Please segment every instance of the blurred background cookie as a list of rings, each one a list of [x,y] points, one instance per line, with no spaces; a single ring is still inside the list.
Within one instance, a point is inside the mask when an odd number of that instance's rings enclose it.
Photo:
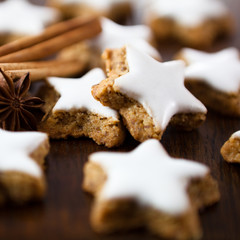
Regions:
[[[31,201],[43,199],[46,189],[46,184],[43,171],[44,165],[44,159],[49,150],[49,143],[47,134],[36,132],[13,132],[0,129],[0,205],[9,203],[21,205]]]
[[[81,42],[64,49],[58,54],[58,58],[63,59],[76,59],[80,60],[84,62],[88,62],[88,68],[90,69],[96,67],[103,67],[104,69],[104,64],[101,58],[101,56],[105,49],[109,48],[112,49],[119,48],[127,44],[133,45],[139,50],[148,54],[157,60],[161,60],[161,56],[157,49],[153,46],[154,42],[153,36],[151,30],[148,26],[142,25],[136,25],[126,26],[118,24],[114,22],[109,19],[102,17],[100,21],[101,23],[102,31],[99,35],[92,39],[87,41]]]
[[[24,36],[35,35],[40,33],[48,26],[60,20],[61,16],[60,12],[56,9],[44,6],[35,5],[26,0],[8,0],[0,2],[0,45],[17,39]]]
[[[156,37],[159,41],[173,39],[187,46],[202,48],[208,47],[212,45],[219,36],[232,34],[233,29],[233,21],[230,13],[223,1],[215,0],[194,0],[196,1],[188,0],[153,0],[151,4],[148,5],[146,12],[145,21],[152,29]]]
[[[177,54],[177,58],[185,61],[187,65],[185,72],[185,84],[189,91],[194,95],[208,107],[222,114],[232,116],[240,117],[240,110],[239,106],[240,98],[239,90],[240,86],[240,58],[239,49],[231,47],[214,53],[208,53],[193,49],[183,49]]]
[[[47,4],[50,6],[53,6],[59,9],[62,13],[65,18],[70,18],[78,16],[86,16],[93,15],[93,14],[107,17],[117,22],[126,22],[126,21],[130,16],[132,12],[132,9],[131,5],[128,0],[47,0]]]

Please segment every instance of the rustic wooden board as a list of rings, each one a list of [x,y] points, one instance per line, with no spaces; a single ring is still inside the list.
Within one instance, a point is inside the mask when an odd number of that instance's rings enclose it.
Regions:
[[[83,192],[81,188],[82,180],[82,169],[83,165],[87,160],[88,155],[93,152],[108,149],[97,145],[93,141],[83,138],[81,139],[75,139],[51,141],[51,150],[46,162],[46,173],[48,188],[46,199],[41,204],[35,204],[19,208],[15,207],[5,207],[0,210],[0,239],[4,240],[13,239],[36,240],[45,239],[72,240],[76,239],[87,240],[95,240],[99,239],[106,240],[117,240],[124,239],[128,240],[159,239],[142,230],[138,230],[126,233],[114,234],[107,236],[96,235],[92,230],[89,223],[89,216],[92,200],[91,196]],[[221,193],[221,201],[217,204],[200,213],[201,221],[204,233],[203,240],[235,239],[239,239],[240,233],[240,165],[233,164],[229,164],[223,161],[219,151],[223,144],[233,132],[240,129],[240,119],[235,118],[225,117],[213,112],[209,111],[206,122],[197,130],[192,132],[178,132],[173,129],[168,129],[163,136],[162,143],[171,156],[190,159],[207,164],[211,168],[213,176],[218,180]],[[236,23],[236,33],[232,38],[223,40],[216,44],[210,50],[215,51],[230,46],[235,46],[240,49],[240,0],[227,0],[228,3],[235,17]],[[159,47],[164,59],[169,60],[180,47],[176,45],[166,44]],[[139,145],[129,135],[123,146],[117,149],[112,149],[115,151],[128,151]]]

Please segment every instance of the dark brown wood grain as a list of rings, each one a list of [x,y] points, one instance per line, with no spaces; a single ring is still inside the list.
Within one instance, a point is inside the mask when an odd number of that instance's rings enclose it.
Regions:
[[[14,207],[8,206],[0,209],[0,240],[20,239],[27,240],[40,240],[44,239],[59,240],[118,240],[122,239],[127,240],[160,239],[143,230],[136,230],[131,232],[109,235],[108,236],[98,235],[92,231],[89,222],[89,215],[93,198],[82,191],[81,187],[83,174],[82,169],[83,165],[87,160],[89,154],[96,151],[108,150],[105,147],[99,146],[89,139],[81,138],[55,141],[51,141],[51,150],[46,160],[46,174],[48,186],[47,196],[42,203],[37,203],[23,207]],[[203,240],[234,240],[240,239],[240,165],[235,164],[231,164],[224,162],[220,154],[220,148],[232,133],[240,129],[240,119],[222,116],[209,110],[206,121],[197,131],[187,132],[183,132],[168,128],[163,137],[162,143],[171,156],[190,159],[207,164],[210,168],[214,177],[217,179],[220,187],[221,199],[219,203],[199,213],[204,233]],[[222,39],[210,50],[215,51],[230,46],[240,47],[240,1],[238,0],[228,0],[228,3],[235,17],[236,27],[236,33],[231,39]],[[159,47],[164,59],[169,60],[179,50],[180,46],[169,44],[164,44]],[[120,148],[113,149],[110,151],[130,151],[139,144],[129,136]]]

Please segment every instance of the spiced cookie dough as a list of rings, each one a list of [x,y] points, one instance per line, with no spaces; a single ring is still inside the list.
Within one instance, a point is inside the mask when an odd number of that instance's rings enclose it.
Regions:
[[[85,76],[75,79],[71,79],[51,77],[47,79],[48,87],[45,89],[42,97],[46,102],[44,109],[46,114],[39,126],[39,130],[47,132],[51,138],[57,139],[64,138],[71,136],[76,138],[84,136],[91,138],[98,144],[102,144],[108,147],[112,147],[120,145],[124,139],[124,131],[119,117],[116,111],[102,105],[91,96],[91,86],[98,83],[105,78],[104,72],[100,69],[96,68],[87,73]]]
[[[48,5],[53,6],[59,9],[65,17],[66,18],[70,18],[78,16],[85,16],[98,15],[107,17],[117,22],[124,22],[129,18],[132,13],[132,8],[130,2],[127,0],[49,0],[47,1]]]
[[[139,51],[135,48],[131,46],[127,46],[120,49],[110,50],[105,51],[104,56],[108,78],[102,81],[97,85],[92,88],[92,95],[103,104],[119,111],[127,128],[136,140],[141,141],[151,138],[161,139],[162,135],[169,123],[181,129],[187,130],[191,130],[199,126],[205,120],[206,114],[206,109],[203,104],[192,95],[184,86],[184,63],[181,61],[174,61],[162,63]]]
[[[240,87],[240,61],[238,48],[229,48],[213,53],[209,53],[187,48],[180,51],[177,55],[177,59],[181,59],[185,61],[188,66],[187,67],[185,73],[185,84],[189,91],[208,107],[222,114],[232,116],[240,117],[240,95],[239,91]]]
[[[233,31],[233,21],[229,11],[222,1],[216,0],[194,0],[196,1],[188,0],[155,0],[149,5],[146,11],[145,21],[152,29],[155,35],[158,40],[166,40],[170,38],[177,40],[186,46],[201,48],[205,48],[211,46],[219,36],[226,35],[230,35]]]
[[[90,220],[93,228],[96,232],[103,233],[108,233],[135,228],[144,227],[156,235],[166,238],[183,239],[199,239],[202,234],[198,216],[198,209],[211,205],[218,201],[220,197],[217,183],[210,175],[209,168],[202,164],[182,159],[177,159],[171,158],[157,140],[151,139],[143,143],[130,153],[99,152],[90,155],[89,160],[84,167],[84,178],[83,187],[85,191],[89,192],[95,196],[95,200],[93,206]]]
[[[236,131],[238,132],[233,133],[229,139],[229,140],[225,142],[221,149],[221,154],[225,161],[232,163],[240,163],[240,131]]]
[[[11,132],[0,129],[0,206],[7,203],[20,204],[24,204],[30,201],[39,200],[44,197],[46,188],[45,178],[43,172],[44,159],[49,150],[48,136],[46,134],[37,132]]]
[[[8,0],[0,3],[0,15],[1,19],[0,24],[0,44],[4,44],[8,42],[12,41],[24,36],[35,35],[41,33],[44,29],[46,27],[60,20],[61,17],[59,12],[56,9],[48,7],[35,5],[26,0]]]

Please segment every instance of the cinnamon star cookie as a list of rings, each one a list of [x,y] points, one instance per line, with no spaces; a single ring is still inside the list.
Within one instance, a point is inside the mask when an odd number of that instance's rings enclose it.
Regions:
[[[47,3],[51,6],[57,7],[63,14],[66,18],[70,18],[78,16],[87,16],[96,15],[105,16],[118,22],[124,22],[128,19],[132,12],[132,8],[130,2],[127,0],[47,0]]]
[[[153,0],[146,11],[145,21],[149,24],[158,40],[162,40],[172,38],[177,40],[187,46],[203,48],[211,46],[218,37],[222,35],[229,35],[233,29],[233,23],[231,15],[228,9],[222,1],[216,0],[175,0]]]
[[[97,68],[92,70],[82,77],[77,79],[49,77],[47,81],[49,85],[45,90],[42,97],[46,101],[45,108],[46,115],[39,127],[40,130],[48,133],[51,138],[60,139],[58,138],[77,137],[86,136],[92,138],[96,143],[105,145],[109,147],[117,146],[122,143],[124,136],[124,131],[117,112],[116,111],[104,106],[94,99],[91,93],[91,88],[93,85],[98,83],[106,77],[104,73],[101,69]]]
[[[45,193],[45,178],[43,174],[44,157],[46,156],[49,150],[48,136],[46,134],[37,132],[11,132],[0,129],[0,205],[7,203],[23,204],[30,201],[42,199]]]
[[[177,59],[183,59],[188,65],[185,71],[185,86],[201,101],[208,107],[223,114],[233,116],[240,116],[240,106],[239,108],[240,96],[239,92],[240,86],[240,61],[238,48],[228,48],[215,53],[207,53],[191,49],[184,49],[177,54]]]
[[[23,36],[29,35],[33,35],[41,33],[45,27],[56,22],[60,19],[60,13],[56,9],[32,4],[26,0],[8,0],[0,3],[0,19],[1,17],[0,26],[0,43],[5,43]]]
[[[131,152],[127,153],[102,152],[94,153],[89,156],[89,160],[84,167],[84,177],[83,188],[94,195],[95,199],[91,214],[91,223],[95,231],[102,233],[107,233],[140,227],[145,227],[153,233],[162,237],[181,239],[198,239],[201,235],[201,230],[197,213],[198,209],[212,204],[218,201],[220,196],[217,183],[210,175],[209,168],[202,164],[182,159],[177,159],[171,158],[157,140],[152,139],[146,141]]]
[[[161,60],[161,56],[157,49],[152,46],[151,43],[153,41],[153,37],[150,28],[146,26],[142,25],[126,26],[120,25],[106,18],[102,17],[101,22],[102,32],[96,37],[86,42],[82,42],[74,45],[62,50],[58,57],[65,59],[73,59],[71,58],[79,59],[83,59],[89,63],[89,68],[100,67],[104,67],[101,56],[105,49],[112,49],[119,48],[127,44],[132,44],[138,49],[148,54],[157,60]]]
[[[197,127],[205,120],[206,110],[205,106],[190,93],[184,86],[184,65],[183,61],[174,61],[162,63],[145,54],[133,47],[129,45],[120,49],[110,50],[106,50],[104,54],[104,58],[106,62],[108,78],[102,81],[92,89],[93,96],[103,104],[119,111],[123,118],[124,122],[131,134],[136,140],[141,141],[151,138],[161,139],[162,135],[169,123],[182,129],[189,130]]]
[[[112,49],[119,48],[127,44],[132,44],[138,49],[146,53],[155,58],[160,60],[161,56],[155,48],[150,45],[150,43],[153,39],[152,33],[150,28],[144,25],[125,26],[117,24],[110,20],[106,18],[102,18],[101,20],[102,32],[95,39],[91,40],[90,45],[95,48],[99,50],[102,54],[104,50],[108,48]]]

